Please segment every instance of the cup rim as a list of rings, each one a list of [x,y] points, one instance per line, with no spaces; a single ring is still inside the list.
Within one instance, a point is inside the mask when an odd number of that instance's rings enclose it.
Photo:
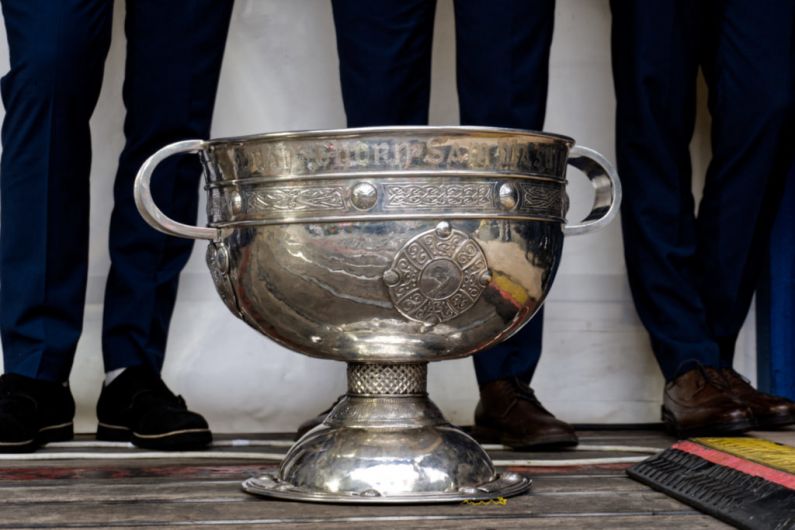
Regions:
[[[207,145],[214,146],[224,144],[246,142],[254,140],[275,141],[295,139],[304,140],[331,137],[336,139],[355,138],[359,136],[374,136],[380,134],[393,134],[410,137],[412,133],[425,135],[444,134],[482,133],[488,136],[522,136],[564,143],[569,149],[576,143],[573,138],[561,134],[516,128],[447,125],[441,126],[384,126],[326,129],[312,129],[292,131],[274,132],[216,138],[207,140]]]

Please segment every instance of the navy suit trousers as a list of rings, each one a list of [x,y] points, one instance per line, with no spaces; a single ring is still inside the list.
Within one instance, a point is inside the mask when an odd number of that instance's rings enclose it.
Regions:
[[[6,115],[2,128],[3,151],[0,166],[0,321],[5,371],[45,380],[63,381],[68,378],[82,325],[87,277],[89,222],[89,175],[92,157],[89,121],[98,99],[111,35],[113,0],[1,0],[8,37],[11,69],[2,79],[1,89]],[[217,84],[233,0],[127,0],[125,26],[127,49],[123,100],[127,110],[124,128],[126,139],[115,180],[109,243],[112,262],[105,295],[102,346],[106,370],[144,364],[158,370],[162,365],[168,328],[174,304],[179,273],[191,253],[191,241],[167,236],[148,227],[137,212],[132,196],[134,176],[144,160],[163,145],[187,138],[208,138]],[[193,157],[166,161],[152,181],[157,202],[168,215],[185,222],[196,222],[200,168]],[[94,197],[107,202],[111,197]]]
[[[613,0],[612,54],[617,105],[617,159],[624,190],[622,217],[626,261],[632,292],[640,318],[650,334],[653,350],[668,381],[696,364],[728,368],[732,363],[736,340],[754,293],[792,148],[792,126],[795,4],[792,0],[749,1],[745,0]],[[696,79],[700,68],[708,85],[712,154],[697,214],[692,189],[690,150],[696,111]]]
[[[491,0],[487,2],[456,0],[455,7],[457,66],[457,84],[461,124],[542,130],[546,105],[549,56],[554,20],[554,0]],[[343,99],[349,126],[406,125],[427,125],[431,80],[431,55],[436,1],[426,0],[332,0],[339,56]],[[515,377],[529,383],[540,357],[542,333],[542,315],[540,310],[532,321],[514,336],[497,346],[474,356],[477,378],[480,385],[498,379]]]

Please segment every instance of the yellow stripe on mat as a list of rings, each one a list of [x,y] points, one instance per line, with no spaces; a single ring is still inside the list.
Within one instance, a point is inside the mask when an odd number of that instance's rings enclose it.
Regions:
[[[691,439],[691,441],[713,449],[728,453],[735,456],[795,475],[795,447],[788,446],[763,439],[755,438],[728,437],[724,438],[718,437],[703,437]]]

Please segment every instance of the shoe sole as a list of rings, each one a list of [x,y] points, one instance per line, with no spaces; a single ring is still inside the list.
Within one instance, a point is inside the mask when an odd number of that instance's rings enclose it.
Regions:
[[[37,434],[35,438],[28,440],[16,442],[0,442],[0,453],[26,453],[33,452],[40,447],[51,442],[58,442],[69,441],[74,438],[73,422],[66,423],[42,427]]]
[[[769,429],[773,430],[795,424],[795,416],[788,415],[784,416],[778,416],[766,419],[767,420],[757,420],[753,428],[762,430]]]
[[[551,449],[570,447],[574,447],[578,444],[578,440],[565,435],[557,436],[549,436],[542,439],[538,439],[530,440],[526,438],[519,438],[510,436],[496,429],[478,426],[474,426],[472,430],[472,436],[480,443],[500,444],[509,447],[513,450],[520,451]]]
[[[755,428],[755,424],[751,419],[727,423],[717,423],[697,426],[684,429],[678,427],[676,421],[667,412],[662,410],[662,419],[666,432],[679,438],[686,438],[702,436],[718,436],[730,434],[741,434]]]
[[[152,450],[194,450],[206,448],[212,441],[212,432],[208,429],[187,429],[155,434],[139,434],[126,427],[99,422],[96,436],[97,440],[130,442],[139,447]]]

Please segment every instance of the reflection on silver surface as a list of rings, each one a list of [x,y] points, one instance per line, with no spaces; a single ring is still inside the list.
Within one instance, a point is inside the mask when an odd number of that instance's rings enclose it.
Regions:
[[[486,453],[472,439],[446,422],[425,393],[426,362],[467,356],[500,342],[522,327],[543,303],[559,265],[564,233],[583,233],[601,228],[615,215],[620,201],[620,185],[614,170],[598,153],[576,146],[570,138],[517,130],[463,127],[397,127],[273,134],[220,140],[180,142],[162,149],[143,165],[136,181],[136,201],[144,218],[155,228],[174,235],[211,240],[206,259],[221,299],[237,317],[282,345],[307,355],[349,362],[349,396],[335,407],[326,422],[297,442],[283,462],[278,476],[248,480],[244,487],[251,493],[320,502],[436,502],[517,494],[529,488],[529,480],[514,475],[498,477]],[[178,152],[198,152],[205,166],[209,227],[190,227],[169,219],[155,206],[148,187],[153,169],[161,160]],[[581,224],[565,226],[567,162],[583,170],[596,189],[593,211]]]

